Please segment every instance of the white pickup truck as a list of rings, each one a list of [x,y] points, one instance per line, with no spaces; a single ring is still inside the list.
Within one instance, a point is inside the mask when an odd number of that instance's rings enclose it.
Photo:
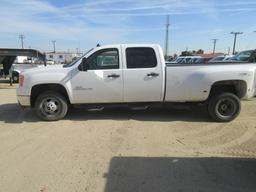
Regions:
[[[159,45],[137,44],[133,45],[123,44],[121,45],[113,45],[98,47],[90,51],[78,60],[70,64],[62,66],[49,66],[27,70],[21,73],[17,95],[18,101],[21,106],[31,107],[35,109],[36,113],[41,119],[49,121],[59,120],[65,117],[71,105],[79,105],[99,107],[104,107],[113,105],[138,106],[153,106],[158,104],[183,103],[203,103],[208,109],[209,114],[215,121],[226,122],[233,120],[239,115],[241,106],[240,99],[253,97],[255,93],[255,82],[256,64],[230,64],[201,64],[189,65],[183,64],[171,65],[166,65],[161,47]]]

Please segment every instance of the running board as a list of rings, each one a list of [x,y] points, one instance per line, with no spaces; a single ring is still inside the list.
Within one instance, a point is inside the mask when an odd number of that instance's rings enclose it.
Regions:
[[[135,107],[130,107],[130,109],[135,110],[146,110],[150,107],[148,106],[137,106]]]
[[[87,106],[86,110],[91,112],[95,112],[104,110],[104,107],[98,107],[88,108]]]

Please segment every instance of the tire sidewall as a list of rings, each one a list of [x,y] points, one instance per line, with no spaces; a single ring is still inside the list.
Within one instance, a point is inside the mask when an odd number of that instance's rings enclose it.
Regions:
[[[61,94],[54,92],[47,92],[40,94],[37,98],[35,104],[35,110],[38,117],[43,120],[48,121],[56,121],[61,119],[65,117],[67,113],[68,109],[68,105],[66,99]],[[60,104],[61,105],[60,108],[61,112],[56,115],[52,115],[46,116],[42,111],[42,103],[46,97],[51,97],[57,100]]]
[[[19,83],[19,73],[15,71],[12,73],[13,84],[14,83]]]
[[[212,97],[209,102],[208,109],[209,114],[213,120],[217,121],[218,122],[229,122],[233,120],[240,114],[241,108],[241,104],[239,98],[235,95],[231,93],[223,93],[213,96]],[[218,106],[216,106],[220,99],[224,99],[226,98],[231,99],[234,104],[236,105],[235,107],[236,111],[235,112],[232,116],[228,117],[225,117],[219,114],[217,107]]]

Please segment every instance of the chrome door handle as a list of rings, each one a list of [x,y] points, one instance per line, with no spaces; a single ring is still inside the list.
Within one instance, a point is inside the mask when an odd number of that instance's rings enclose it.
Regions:
[[[155,77],[160,76],[158,75],[160,74],[156,73],[153,72],[146,75],[149,77]]]
[[[107,76],[109,78],[119,78],[121,76],[117,74],[112,74]]]

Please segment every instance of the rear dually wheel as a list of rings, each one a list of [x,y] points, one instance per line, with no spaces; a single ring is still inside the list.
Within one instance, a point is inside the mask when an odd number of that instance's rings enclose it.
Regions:
[[[241,108],[241,104],[239,99],[235,94],[231,93],[221,93],[211,97],[208,104],[208,112],[212,119],[218,122],[229,122],[233,120],[240,114]]]

